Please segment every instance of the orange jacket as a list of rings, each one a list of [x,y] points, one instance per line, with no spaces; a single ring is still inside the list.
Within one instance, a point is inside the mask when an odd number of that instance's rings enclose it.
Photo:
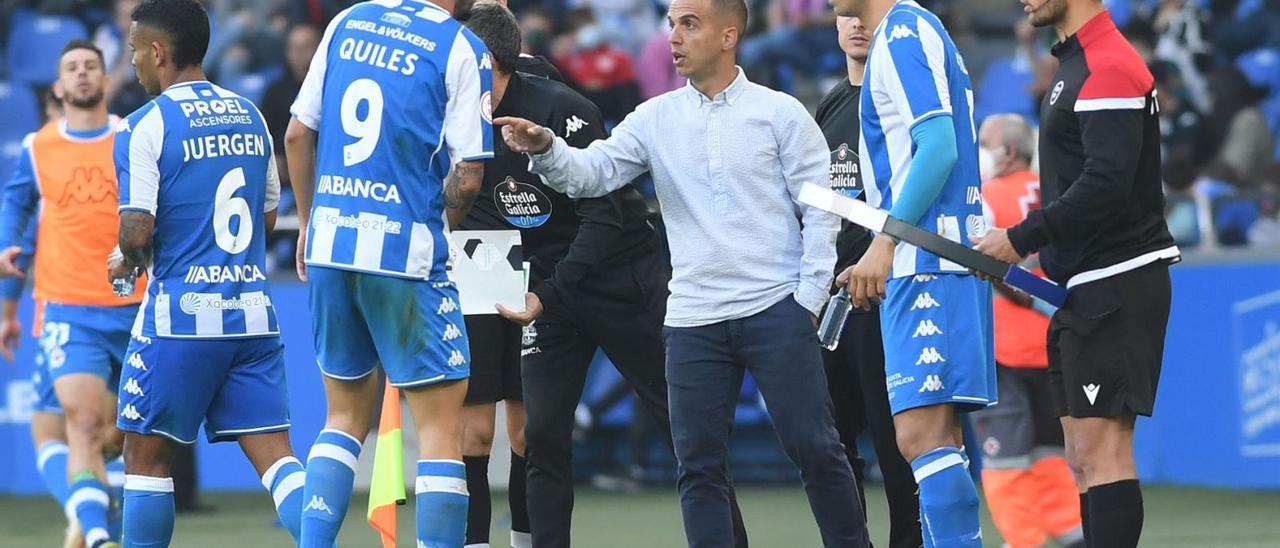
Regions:
[[[994,304],[995,342],[995,355],[997,363],[1011,367],[1047,367],[1047,355],[1046,342],[1049,318],[1029,308],[1020,306],[1009,299],[997,294]],[[986,181],[983,185],[983,198],[990,215],[993,226],[997,228],[1008,228],[1025,219],[1028,212],[1040,207],[1040,191],[1038,174],[1031,171],[1021,171]],[[1043,275],[1042,271],[1036,270],[1037,274]]]
[[[77,139],[66,134],[61,123],[51,122],[36,132],[30,145],[30,157],[41,200],[36,244],[34,294],[35,299],[71,305],[96,306],[120,306],[138,303],[145,293],[145,280],[139,280],[134,295],[123,299],[115,295],[106,276],[107,257],[118,241],[118,191],[113,156],[114,131],[107,131],[104,136],[93,139]]]

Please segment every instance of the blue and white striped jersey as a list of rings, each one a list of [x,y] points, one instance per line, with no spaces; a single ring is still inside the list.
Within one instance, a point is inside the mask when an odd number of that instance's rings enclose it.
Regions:
[[[318,132],[316,190],[307,232],[306,264],[415,279],[447,280],[446,268],[449,257],[443,183],[449,170],[457,162],[490,159],[493,155],[491,123],[491,60],[483,43],[438,5],[418,0],[377,0],[359,3],[336,17],[326,31],[291,113],[301,122]]]
[[[966,235],[984,232],[977,151],[977,133],[972,114],[973,94],[969,76],[959,51],[936,16],[912,1],[901,1],[893,6],[875,31],[866,67],[861,107],[860,160],[868,203],[889,211],[893,206],[895,197],[901,193],[916,152],[910,132],[916,124],[938,115],[952,115],[956,136],[958,157],[941,192],[917,224],[966,245],[970,243]],[[919,273],[966,272],[964,267],[903,242],[897,246],[891,277],[912,276]]]
[[[172,86],[117,125],[114,145],[121,211],[139,211],[155,215],[151,280],[134,329],[136,335],[165,338],[228,338],[278,335],[278,324],[266,281],[266,249],[265,213],[277,209],[280,187],[271,139],[261,113],[251,101],[208,82],[188,82]]]

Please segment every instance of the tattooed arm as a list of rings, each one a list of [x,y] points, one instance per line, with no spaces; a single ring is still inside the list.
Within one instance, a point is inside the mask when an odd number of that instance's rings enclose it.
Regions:
[[[155,217],[148,212],[126,210],[120,212],[119,239],[118,239],[120,254],[109,257],[108,266],[108,281],[130,278],[136,273],[150,265],[152,254],[152,238],[154,229]]]
[[[479,161],[464,161],[457,164],[454,170],[446,180],[443,191],[448,219],[451,227],[457,227],[467,215],[477,194],[481,188],[484,172],[484,163]]]

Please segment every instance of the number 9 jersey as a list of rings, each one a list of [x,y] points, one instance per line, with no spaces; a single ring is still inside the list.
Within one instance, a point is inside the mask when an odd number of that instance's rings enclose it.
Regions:
[[[149,268],[150,282],[133,333],[145,337],[214,339],[279,335],[277,319],[270,300],[265,273],[265,213],[276,209],[281,188],[274,159],[272,142],[260,112],[249,100],[205,81],[180,83],[172,86],[117,125],[114,149],[121,212],[135,211],[154,215],[153,263]]]
[[[491,122],[491,62],[485,45],[441,7],[422,1],[380,0],[360,3],[336,16],[327,29],[291,111],[295,118],[318,133],[316,186],[306,242],[306,264],[418,280],[446,281],[449,255],[443,186],[451,166],[462,161],[478,161],[493,157]]]

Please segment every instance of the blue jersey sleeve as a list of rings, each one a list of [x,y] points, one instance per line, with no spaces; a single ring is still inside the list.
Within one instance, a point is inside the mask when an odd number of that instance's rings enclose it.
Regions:
[[[946,65],[946,48],[942,38],[931,24],[919,15],[908,10],[895,10],[886,18],[884,30],[886,37],[885,44],[892,62],[880,66],[892,67],[893,74],[882,80],[888,88],[889,94],[908,115],[908,125],[912,127],[931,117],[952,113]]]
[[[138,211],[155,215],[159,186],[159,159],[164,131],[164,122],[159,107],[153,102],[119,123],[114,141],[114,159],[119,187],[119,210],[124,211]]]
[[[30,136],[19,157],[15,172],[5,186],[2,211],[0,211],[0,235],[4,248],[12,246],[20,246],[23,250],[16,260],[17,266],[25,272],[30,265],[34,251],[37,223],[31,221],[38,207],[39,194],[30,152]],[[7,300],[16,300],[20,295],[25,282],[24,278],[9,278],[0,281],[0,298]]]

